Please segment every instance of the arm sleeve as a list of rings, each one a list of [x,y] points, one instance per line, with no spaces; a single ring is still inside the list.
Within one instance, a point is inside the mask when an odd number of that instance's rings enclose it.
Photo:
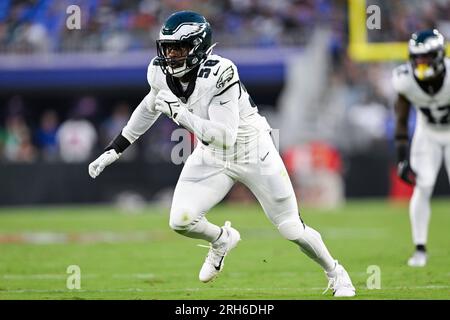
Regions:
[[[180,118],[179,121],[184,127],[196,135],[203,143],[226,149],[234,145],[236,141],[239,123],[239,107],[238,103],[239,97],[239,85],[234,85],[220,95],[213,97],[208,110],[209,120],[200,118],[200,117],[189,112],[184,112]]]
[[[145,97],[134,111],[129,120],[127,124],[123,129],[121,135],[128,140],[131,144],[135,141],[150,128],[160,115],[160,112],[155,110],[155,101],[156,93],[152,89],[149,94]]]

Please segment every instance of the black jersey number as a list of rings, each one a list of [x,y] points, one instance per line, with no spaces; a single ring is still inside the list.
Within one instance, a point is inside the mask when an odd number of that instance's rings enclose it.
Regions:
[[[198,74],[199,79],[200,78],[208,78],[210,74],[211,70],[210,68],[201,68]]]
[[[208,78],[210,74],[211,70],[211,68],[203,68],[199,70],[198,77],[203,78]],[[217,60],[207,60],[204,64],[205,67],[212,67],[216,65],[216,64],[220,62]]]
[[[219,64],[219,60],[207,60],[204,64],[205,67],[212,67],[216,65],[218,62]]]
[[[432,110],[428,107],[419,107],[420,111],[424,114],[430,124],[449,124],[450,122],[450,105],[446,105],[448,106],[441,106],[436,109],[436,111],[432,112]]]

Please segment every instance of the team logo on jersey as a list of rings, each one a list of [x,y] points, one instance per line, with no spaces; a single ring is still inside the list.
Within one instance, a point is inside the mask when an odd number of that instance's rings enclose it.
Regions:
[[[223,88],[227,82],[229,82],[232,78],[233,80],[234,72],[232,66],[229,66],[228,68],[223,71],[218,80],[216,86],[218,88]]]

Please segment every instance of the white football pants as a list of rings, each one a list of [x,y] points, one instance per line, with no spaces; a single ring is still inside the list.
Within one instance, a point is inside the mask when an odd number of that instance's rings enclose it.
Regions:
[[[223,199],[237,180],[247,186],[259,201],[266,215],[277,228],[283,237],[298,244],[300,249],[317,262],[327,271],[331,271],[335,267],[335,262],[325,246],[318,232],[304,224],[300,218],[296,199],[292,185],[282,160],[268,132],[262,132],[254,143],[256,147],[251,149],[245,156],[227,160],[214,156],[209,149],[200,143],[186,162],[175,189],[170,216],[170,227],[181,234],[189,237],[202,239],[212,242],[219,238],[221,228],[208,222],[204,216],[209,210]]]

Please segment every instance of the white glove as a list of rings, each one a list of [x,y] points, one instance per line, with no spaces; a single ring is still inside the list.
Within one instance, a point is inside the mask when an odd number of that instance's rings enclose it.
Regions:
[[[118,160],[121,154],[119,154],[113,149],[112,149],[105,152],[89,165],[89,175],[93,178],[95,179],[104,169],[107,166]]]
[[[155,101],[155,105],[156,103],[155,109],[165,114],[175,122],[179,125],[179,121],[178,120],[187,109],[185,104],[182,103],[171,91],[165,90],[160,90],[157,95]]]

